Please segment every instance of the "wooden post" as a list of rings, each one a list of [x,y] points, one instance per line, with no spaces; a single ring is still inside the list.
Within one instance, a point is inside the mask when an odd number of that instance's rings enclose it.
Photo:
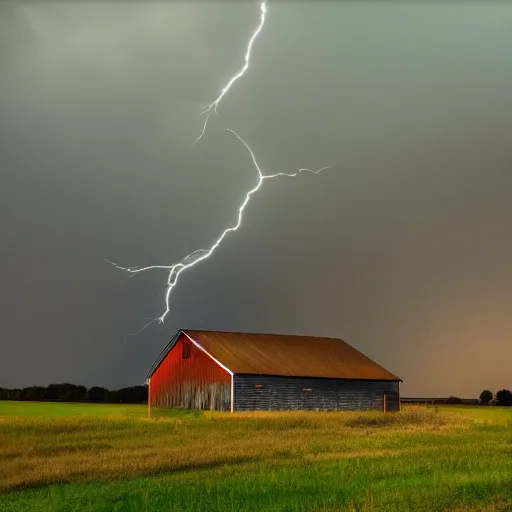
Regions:
[[[148,418],[151,418],[151,400],[150,387],[150,383],[151,379],[149,379],[148,382]]]
[[[231,380],[230,399],[230,412],[233,413],[234,411],[234,375],[231,375]]]
[[[383,397],[383,411],[386,412],[386,394],[384,394]]]

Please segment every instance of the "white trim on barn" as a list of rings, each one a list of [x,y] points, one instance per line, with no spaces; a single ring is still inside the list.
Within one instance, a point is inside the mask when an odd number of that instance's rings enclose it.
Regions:
[[[234,373],[216,359],[206,350],[198,343],[190,337],[187,333],[183,332],[182,332],[195,346],[201,350],[206,354],[216,363],[223,369],[228,372],[231,376],[233,382],[233,377]],[[233,385],[232,388],[233,390]]]
[[[231,378],[231,413],[235,412],[234,411],[234,376],[232,373]]]

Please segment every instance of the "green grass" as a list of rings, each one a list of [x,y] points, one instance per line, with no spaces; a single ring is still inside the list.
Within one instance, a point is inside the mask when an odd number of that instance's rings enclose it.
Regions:
[[[145,412],[140,405],[107,404],[71,403],[37,402],[26,402],[0,401],[0,417],[11,416],[28,416],[51,417],[100,417],[116,415],[133,415],[140,418]]]
[[[512,408],[458,407],[407,407],[400,413],[316,413],[300,412],[278,413],[201,413],[196,411],[152,410],[152,419],[147,419],[147,409],[142,406],[0,402],[0,511],[87,511],[310,511],[323,512],[346,511],[451,511],[512,512]]]

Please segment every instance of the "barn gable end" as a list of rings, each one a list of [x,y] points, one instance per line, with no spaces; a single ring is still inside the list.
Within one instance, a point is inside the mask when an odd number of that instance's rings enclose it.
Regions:
[[[231,393],[232,375],[194,342],[187,337],[184,333],[180,332],[171,342],[153,370],[148,380],[150,389],[149,398],[151,406],[221,410],[231,410]]]

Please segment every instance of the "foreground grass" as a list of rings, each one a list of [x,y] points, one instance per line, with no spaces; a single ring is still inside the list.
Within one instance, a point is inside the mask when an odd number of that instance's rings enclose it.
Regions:
[[[234,414],[155,410],[151,421],[146,418],[146,409],[141,406],[11,403],[0,401],[0,511],[207,511],[381,511],[512,511],[512,409],[473,407],[408,407],[398,414],[367,413],[246,413]]]

